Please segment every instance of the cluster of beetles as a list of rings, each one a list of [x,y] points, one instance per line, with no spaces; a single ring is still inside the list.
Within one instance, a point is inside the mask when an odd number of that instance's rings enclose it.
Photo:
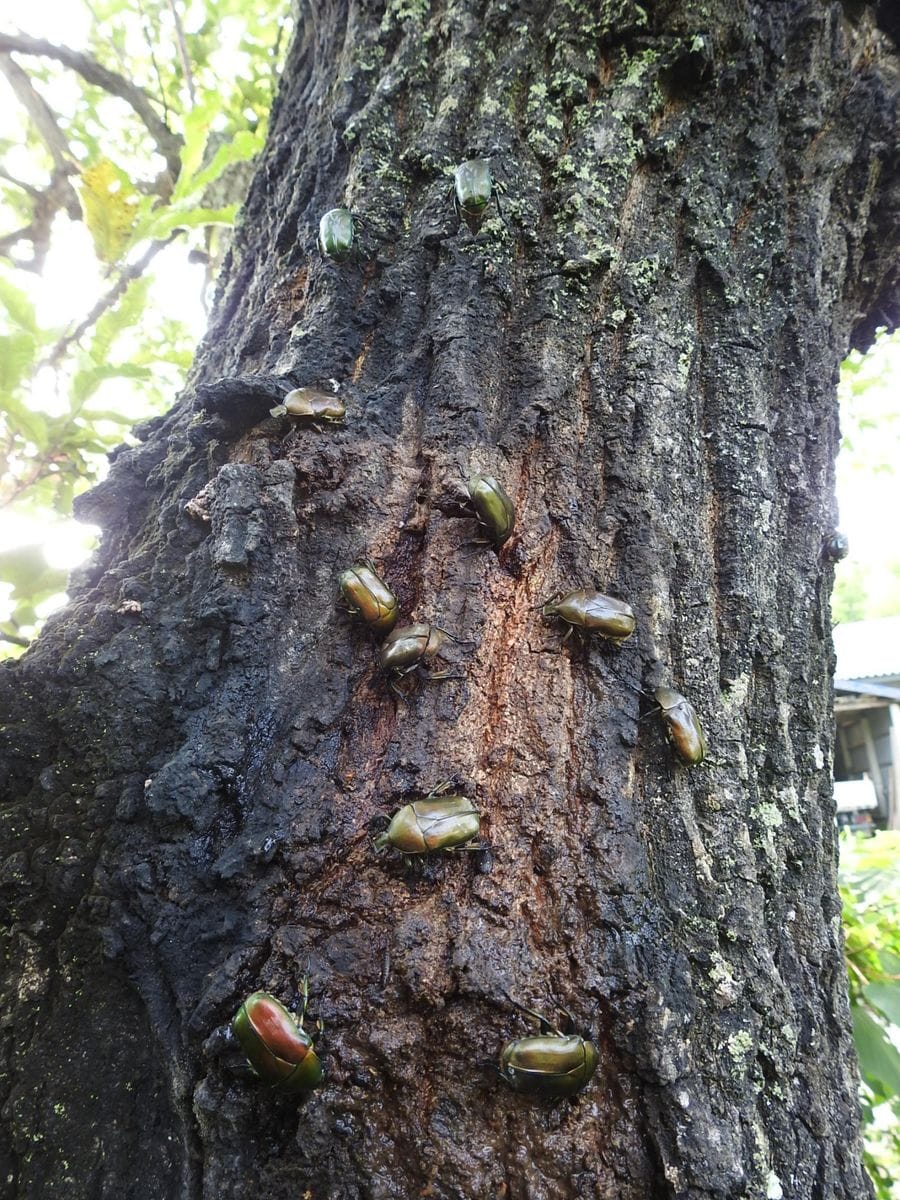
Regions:
[[[436,681],[453,676],[451,669],[424,671],[436,659],[447,641],[460,641],[443,628],[422,622],[398,626],[398,598],[369,561],[350,566],[338,577],[339,588],[349,610],[383,640],[377,659],[392,691],[403,697],[400,681],[418,671]],[[262,1080],[286,1093],[307,1093],[320,1085],[325,1075],[311,1035],[302,1027],[308,999],[308,981],[302,980],[302,1009],[296,1017],[268,992],[254,992],[242,1004],[231,1025],[251,1067]],[[510,1040],[500,1052],[499,1074],[513,1090],[551,1098],[570,1097],[586,1086],[597,1068],[597,1050],[589,1039],[571,1031],[564,1033],[539,1014],[507,996],[511,1004],[538,1021],[539,1034]],[[376,851],[392,848],[404,855],[479,849],[480,813],[466,796],[447,794],[450,784],[443,784],[425,797],[401,807],[374,842]],[[632,635],[637,622],[628,604],[586,587],[547,600],[541,610],[545,618],[561,620],[568,626],[564,640],[575,630],[619,645]],[[466,483],[468,503],[484,533],[479,540],[499,550],[511,536],[515,522],[515,507],[500,482],[490,475],[473,474]],[[701,763],[707,748],[703,730],[691,703],[674,689],[660,686],[653,692],[668,740],[677,758],[687,766]],[[499,191],[487,159],[473,159],[459,165],[454,172],[453,203],[456,214],[476,234],[492,199],[499,205]],[[335,391],[306,386],[289,392],[271,413],[314,424],[344,421],[345,406]],[[336,208],[321,217],[318,241],[320,255],[340,263],[354,250],[356,218],[345,208]]]

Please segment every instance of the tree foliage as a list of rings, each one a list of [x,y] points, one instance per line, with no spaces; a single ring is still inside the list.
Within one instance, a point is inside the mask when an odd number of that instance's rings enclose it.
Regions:
[[[845,835],[842,843],[840,876],[854,1033],[863,1081],[862,1093],[867,1163],[879,1200],[896,1200],[900,1190],[893,1181],[900,1179],[900,987],[900,832],[881,832],[872,837]]]
[[[109,450],[125,438],[135,421],[170,404],[190,363],[196,331],[168,314],[155,286],[157,265],[168,255],[168,267],[189,276],[187,262],[202,264],[201,290],[210,286],[249,176],[249,164],[261,146],[287,31],[281,6],[221,0],[216,4],[177,4],[169,0],[96,0],[72,6],[68,19],[85,27],[84,45],[78,48],[15,32],[0,32],[0,70],[13,96],[0,135],[0,152],[9,167],[0,174],[0,458],[4,464],[0,511],[42,526],[66,520],[75,495],[97,481]],[[0,579],[12,588],[10,617],[0,627],[7,648],[26,645],[43,601],[64,588],[66,572],[48,567],[38,544],[27,544],[0,555]]]

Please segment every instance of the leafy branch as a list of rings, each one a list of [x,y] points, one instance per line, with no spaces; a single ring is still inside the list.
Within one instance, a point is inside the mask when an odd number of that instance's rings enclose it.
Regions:
[[[57,366],[62,360],[73,344],[78,342],[96,323],[104,313],[110,310],[119,302],[131,283],[142,276],[158,253],[168,245],[177,235],[177,231],[173,231],[167,238],[153,241],[139,259],[123,268],[116,283],[99,299],[85,317],[75,327],[71,332],[58,339],[46,357],[42,365]]]
[[[186,325],[161,310],[154,296],[155,261],[166,250],[176,271],[179,250],[187,263],[201,256],[211,269],[220,256],[248,177],[243,167],[261,148],[277,75],[285,17],[279,0],[225,0],[202,16],[179,0],[67,0],[73,8],[91,15],[94,29],[80,48],[19,32],[0,32],[0,73],[10,87],[23,139],[16,165],[0,172],[0,403],[0,506],[24,531],[33,522],[32,543],[0,551],[0,588],[12,589],[5,618],[0,612],[0,657],[24,648],[46,611],[40,606],[64,590],[66,572],[48,566],[42,549],[47,532],[69,518],[73,497],[104,475],[106,453],[124,438],[132,422],[164,409],[177,392],[190,362],[194,337]],[[41,320],[49,292],[40,280],[48,263],[58,268],[57,244],[69,271],[103,279],[97,295],[51,326]],[[92,237],[93,255],[79,238],[69,239],[61,214],[83,223]],[[65,108],[45,88],[65,79]],[[155,179],[140,179],[147,161],[155,161]],[[159,54],[160,45],[177,45],[177,54]]]
[[[159,151],[166,162],[172,186],[177,178],[180,168],[180,154],[182,139],[170,130],[154,110],[150,96],[123,76],[105,67],[90,55],[21,33],[15,35],[0,33],[0,51],[8,55],[10,51],[56,60],[78,73],[86,81],[125,101],[141,120],[154,140]]]

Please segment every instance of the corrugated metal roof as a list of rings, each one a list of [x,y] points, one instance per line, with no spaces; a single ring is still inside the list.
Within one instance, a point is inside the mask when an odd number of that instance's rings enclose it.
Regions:
[[[837,662],[835,676],[839,679],[874,679],[900,677],[900,616],[895,616],[837,625],[833,631]]]

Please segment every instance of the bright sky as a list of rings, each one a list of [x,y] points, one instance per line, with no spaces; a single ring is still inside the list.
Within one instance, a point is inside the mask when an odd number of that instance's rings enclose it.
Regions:
[[[867,589],[873,596],[889,590],[895,593],[896,581],[891,574],[888,564],[900,562],[900,336],[899,332],[879,340],[866,357],[857,375],[844,374],[841,385],[841,421],[843,437],[852,444],[841,450],[837,462],[837,493],[840,515],[840,527],[850,540],[850,555],[837,571],[857,565],[865,571]],[[851,382],[872,379],[856,398],[851,392]]]

